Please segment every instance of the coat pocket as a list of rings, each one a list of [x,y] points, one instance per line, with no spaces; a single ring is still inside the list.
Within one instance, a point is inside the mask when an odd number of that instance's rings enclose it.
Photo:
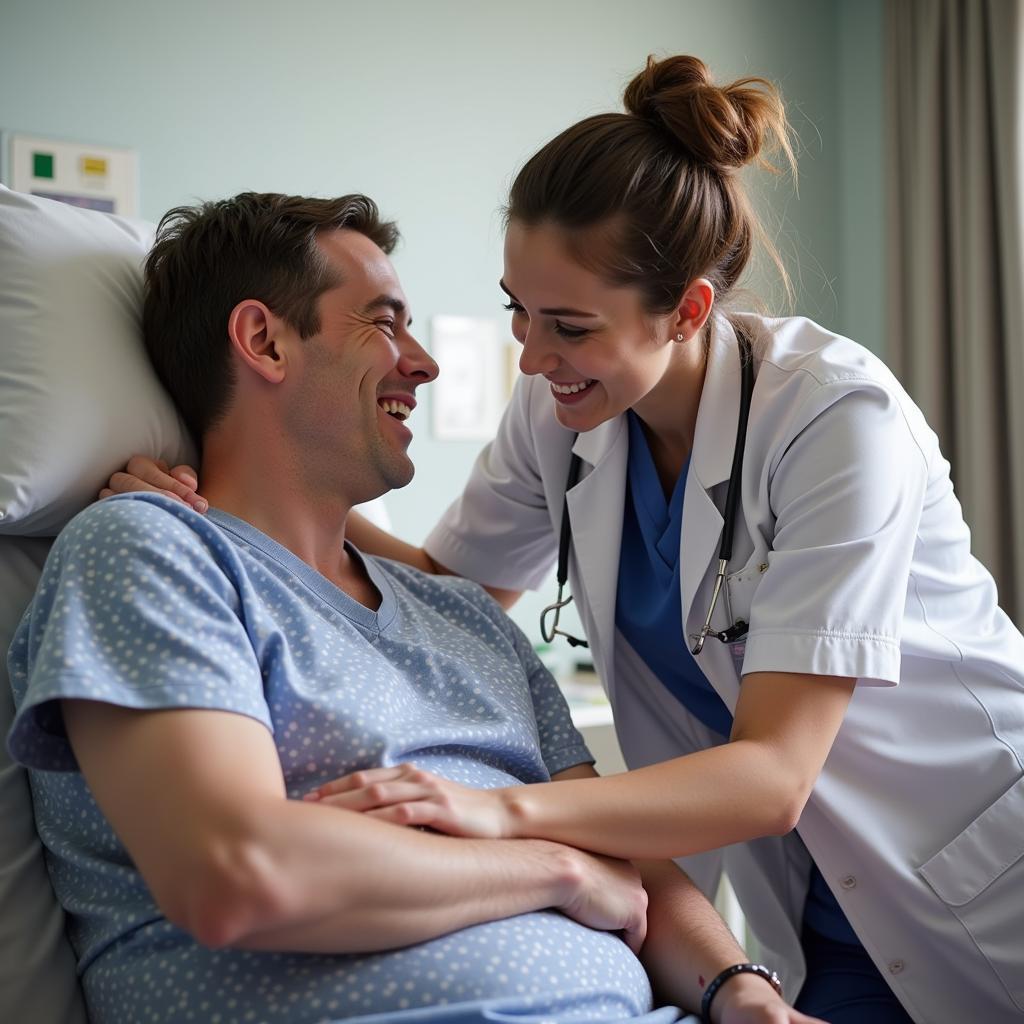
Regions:
[[[1002,982],[1016,1006],[1024,1011],[1024,780],[1023,776],[954,839],[919,868],[919,872],[939,898],[960,921]]]
[[[768,567],[768,563],[761,558],[755,558],[742,569],[726,576],[725,584],[726,598],[722,603],[731,609],[733,619],[742,619],[749,623],[750,613],[757,587]]]

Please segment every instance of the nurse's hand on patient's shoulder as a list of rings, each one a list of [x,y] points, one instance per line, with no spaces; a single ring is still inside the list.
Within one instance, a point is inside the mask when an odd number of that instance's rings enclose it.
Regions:
[[[324,803],[363,813],[398,825],[425,826],[453,836],[490,839],[514,838],[509,808],[502,789],[477,789],[460,785],[409,764],[360,771],[325,784],[305,796],[306,800]]]
[[[170,469],[166,462],[141,455],[133,455],[123,471],[115,472],[110,478],[106,486],[99,493],[98,498],[108,497],[114,494],[141,491],[161,493],[181,501],[201,513],[206,513],[209,503],[196,492],[198,481],[196,471],[191,467],[183,464]]]

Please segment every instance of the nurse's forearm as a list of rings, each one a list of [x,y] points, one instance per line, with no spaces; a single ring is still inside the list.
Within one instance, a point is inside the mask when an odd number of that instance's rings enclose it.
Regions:
[[[347,538],[360,550],[373,555],[398,561],[433,575],[461,575],[435,561],[423,548],[408,543],[379,528],[357,512],[353,511],[349,515],[346,527]],[[487,592],[506,610],[511,607],[520,596],[521,592],[482,584]]]
[[[736,707],[731,740],[725,744],[629,772],[600,779],[571,780],[499,791],[504,809],[502,835],[553,839],[610,855],[629,858],[668,858],[696,853],[763,836],[785,834],[795,827],[841,726],[855,686],[856,679],[760,671],[745,675]]]
[[[351,511],[346,522],[346,537],[360,550],[369,554],[398,561],[431,574],[437,574],[439,569],[422,548],[407,543],[378,527],[356,511]]]
[[[570,780],[500,790],[507,823],[506,836],[542,837],[613,856],[635,859],[671,858],[688,855],[763,836],[783,834],[793,829],[807,795],[780,758],[759,743],[740,740],[661,763],[605,778]]]

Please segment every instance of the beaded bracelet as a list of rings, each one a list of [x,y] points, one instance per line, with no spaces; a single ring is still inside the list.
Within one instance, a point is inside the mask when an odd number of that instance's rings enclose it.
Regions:
[[[781,981],[775,972],[763,965],[748,962],[735,964],[721,971],[710,983],[704,993],[701,1004],[701,1017],[703,1024],[712,1024],[711,1020],[710,1011],[712,1000],[724,983],[734,976],[741,973],[750,973],[758,975],[770,983],[778,994],[782,996],[782,988]]]

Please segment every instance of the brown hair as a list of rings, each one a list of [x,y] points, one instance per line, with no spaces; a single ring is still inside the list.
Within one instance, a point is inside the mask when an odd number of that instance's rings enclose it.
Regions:
[[[146,261],[143,327],[146,347],[159,378],[170,393],[197,443],[225,411],[233,385],[227,327],[231,310],[243,299],[259,299],[306,339],[320,330],[317,297],[338,283],[316,242],[319,232],[346,227],[366,235],[386,253],[393,251],[399,237],[396,225],[381,220],[376,204],[366,196],[355,194],[326,199],[245,192],[233,198],[172,209],[160,220],[155,243]]]
[[[764,236],[736,171],[750,162],[776,171],[763,154],[781,150],[795,174],[795,165],[783,103],[774,85],[761,78],[744,78],[722,87],[713,84],[705,64],[693,56],[674,56],[660,61],[652,57],[625,89],[625,112],[592,116],[561,132],[526,163],[512,185],[505,218],[533,226],[548,221],[565,230],[573,257],[615,285],[638,286],[647,313],[667,313],[677,305],[688,285],[697,277],[708,277],[720,299],[732,289],[750,259],[755,239],[761,240],[789,289],[788,278],[778,254]]]

